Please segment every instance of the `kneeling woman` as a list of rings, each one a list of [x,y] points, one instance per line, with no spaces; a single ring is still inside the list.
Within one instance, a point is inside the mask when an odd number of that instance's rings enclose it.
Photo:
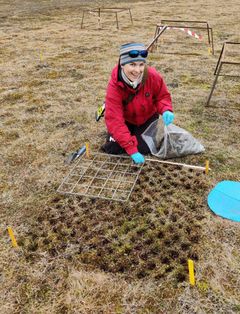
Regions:
[[[119,63],[113,69],[107,89],[105,103],[105,121],[108,132],[108,137],[107,142],[101,147],[105,152],[111,154],[121,154],[125,152],[130,156],[136,164],[145,162],[144,156],[150,153],[149,148],[142,138],[141,135],[151,123],[157,119],[162,115],[164,124],[167,125],[173,122],[174,117],[170,94],[164,81],[160,74],[152,67],[147,67],[146,60],[148,53],[143,43],[129,43],[121,46],[120,51]]]

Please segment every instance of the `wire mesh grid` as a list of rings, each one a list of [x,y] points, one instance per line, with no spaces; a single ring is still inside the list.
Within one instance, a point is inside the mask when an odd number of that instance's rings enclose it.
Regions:
[[[85,154],[79,158],[75,165],[64,179],[57,190],[59,193],[77,195],[119,201],[127,201],[131,194],[135,185],[142,168],[142,165],[137,165],[133,163],[129,157],[125,156],[108,155],[100,153],[92,154],[88,157]]]

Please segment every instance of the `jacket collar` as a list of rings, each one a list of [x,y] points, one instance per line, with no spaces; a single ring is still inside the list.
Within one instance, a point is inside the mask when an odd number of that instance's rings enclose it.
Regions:
[[[113,82],[115,83],[122,88],[126,88],[129,92],[134,93],[136,92],[141,88],[142,84],[141,82],[138,87],[135,89],[132,88],[121,80],[120,78],[120,74],[119,74],[121,70],[119,62],[114,68],[112,72],[111,79],[112,77]]]

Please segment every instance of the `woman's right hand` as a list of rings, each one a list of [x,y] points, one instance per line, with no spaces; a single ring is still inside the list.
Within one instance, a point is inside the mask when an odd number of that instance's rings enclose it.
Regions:
[[[141,153],[138,152],[131,155],[132,160],[133,158],[134,163],[139,164],[141,164],[145,162],[145,158],[144,157]]]

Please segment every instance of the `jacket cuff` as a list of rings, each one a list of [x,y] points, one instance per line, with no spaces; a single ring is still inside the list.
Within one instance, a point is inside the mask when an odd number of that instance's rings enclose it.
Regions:
[[[169,111],[173,113],[173,109],[171,108],[172,109],[168,108],[170,109],[166,108],[165,108],[163,112],[162,110],[161,116],[164,112]]]
[[[138,152],[138,151],[137,147],[132,147],[125,149],[125,150],[128,155],[131,155]]]

